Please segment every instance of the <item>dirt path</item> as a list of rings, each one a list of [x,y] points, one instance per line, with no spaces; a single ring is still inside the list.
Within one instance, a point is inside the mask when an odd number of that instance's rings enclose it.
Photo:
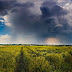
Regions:
[[[23,48],[22,46],[20,53],[20,55],[16,57],[16,65],[15,72],[28,72],[28,68],[27,57],[24,55]]]

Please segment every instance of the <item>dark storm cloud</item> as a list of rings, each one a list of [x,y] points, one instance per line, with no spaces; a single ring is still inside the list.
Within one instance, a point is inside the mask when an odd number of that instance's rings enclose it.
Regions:
[[[44,16],[49,16],[47,15],[52,16],[61,16],[67,14],[67,11],[66,11],[61,7],[56,4],[56,2],[51,1],[53,2],[49,1],[45,1],[42,5],[41,9],[42,13]]]
[[[39,40],[40,38],[44,39],[50,37],[54,37],[58,36],[59,38],[59,35],[63,35],[64,36],[68,39],[71,33],[72,33],[72,29],[69,25],[67,21],[64,16],[68,13],[68,12],[61,7],[54,1],[48,0],[49,1],[44,1],[41,6],[40,8],[41,14],[42,15],[38,15],[32,14],[32,13],[30,9],[32,7],[34,7],[34,3],[31,2],[21,3],[13,1],[13,2],[10,1],[6,2],[5,1],[2,3],[0,5],[1,5],[0,10],[1,8],[0,13],[2,15],[3,15],[7,14],[7,10],[11,9],[12,14],[9,20],[11,20],[12,25],[13,23],[14,29],[13,27],[15,35],[21,35],[19,34],[24,35],[30,35],[35,34]],[[9,6],[12,4],[13,4],[11,7]],[[5,2],[5,6],[4,3],[4,2]],[[3,13],[5,14],[2,14]]]
[[[33,6],[33,3],[29,2],[24,3],[20,3],[16,0],[0,0],[0,16],[2,16],[7,15],[9,11],[13,12],[18,10],[16,9],[19,7],[28,7]]]
[[[40,9],[42,13],[43,14],[39,16],[33,15],[32,14],[29,9],[31,5],[32,7],[33,6],[32,3],[27,3],[29,4],[25,3],[25,7],[23,4],[24,7],[22,9],[22,6],[15,10],[18,10],[15,14],[13,18],[15,19],[12,19],[13,23],[14,24],[16,33],[21,33],[32,34],[32,33],[37,35],[39,37],[45,38],[51,36],[52,36],[52,37],[57,35],[58,34],[67,34],[65,30],[69,31],[70,29],[70,28],[67,21],[66,20],[63,16],[67,14],[67,11],[65,10],[61,7],[56,4],[58,3],[51,1],[53,2],[49,1],[45,1],[44,3],[43,1],[42,7],[41,5]],[[26,5],[30,5],[29,7]]]
[[[12,7],[12,5],[17,1],[15,0],[0,0],[0,16],[3,16],[8,14],[8,9],[9,11]]]
[[[11,12],[17,12],[21,7],[21,9],[25,8],[29,8],[33,6],[34,6],[34,4],[30,2],[25,2],[27,3],[17,3],[13,5],[13,10],[12,8]]]
[[[45,34],[42,35],[41,33],[41,36],[46,37],[46,36],[49,37],[49,36],[56,37],[57,34],[59,34],[59,35],[66,35],[71,32],[71,29],[66,19],[64,17],[68,12],[62,8],[63,8],[56,4],[56,3],[51,2],[49,3],[49,1],[48,2],[45,2],[42,4],[42,7],[40,8],[42,13],[41,20],[43,24],[43,26],[45,28],[45,32],[44,32]],[[42,28],[43,31],[44,31]],[[52,5],[54,5],[52,6]],[[49,4],[49,5],[48,5]]]

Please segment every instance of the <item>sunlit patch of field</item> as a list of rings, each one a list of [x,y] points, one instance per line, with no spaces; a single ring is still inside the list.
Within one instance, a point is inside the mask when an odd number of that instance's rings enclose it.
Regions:
[[[65,47],[67,46],[0,46],[0,72],[72,72],[72,48],[71,46]]]

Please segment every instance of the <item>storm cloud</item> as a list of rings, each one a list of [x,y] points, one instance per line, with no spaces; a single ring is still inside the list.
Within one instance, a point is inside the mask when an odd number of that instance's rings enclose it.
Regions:
[[[6,11],[10,10],[11,12],[9,16],[9,21],[10,19],[11,25],[12,23],[14,27],[13,28],[14,33],[16,36],[20,35],[20,34],[24,36],[25,34],[26,36],[31,35],[29,36],[33,35],[39,40],[43,40],[41,39],[45,40],[47,38],[52,37],[56,37],[61,39],[63,39],[61,40],[65,42],[64,40],[66,39],[66,43],[67,42],[69,42],[69,40],[71,37],[72,31],[72,27],[70,27],[70,25],[68,23],[67,19],[65,17],[68,13],[68,11],[60,6],[59,4],[58,6],[57,0],[49,1],[51,0],[43,1],[42,2],[39,8],[39,9],[41,13],[40,15],[35,14],[31,11],[31,7],[33,9],[35,5],[35,3],[34,3],[35,1],[30,1],[32,2],[28,1],[27,2],[25,1],[24,3],[20,3],[20,2],[15,0],[13,1],[0,1],[1,5],[0,3],[0,14],[2,15],[6,15],[9,13]],[[12,3],[12,7],[11,5]],[[64,38],[65,36],[65,39]]]
[[[2,16],[7,15],[9,10],[11,10],[11,9],[13,5],[16,1],[17,0],[0,0],[0,16]]]

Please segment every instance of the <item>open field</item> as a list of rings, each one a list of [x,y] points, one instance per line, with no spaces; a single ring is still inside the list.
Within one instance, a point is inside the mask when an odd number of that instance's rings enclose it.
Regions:
[[[66,46],[68,47],[64,46],[20,46],[16,45],[18,46],[0,46],[0,72],[72,72],[72,46]]]

